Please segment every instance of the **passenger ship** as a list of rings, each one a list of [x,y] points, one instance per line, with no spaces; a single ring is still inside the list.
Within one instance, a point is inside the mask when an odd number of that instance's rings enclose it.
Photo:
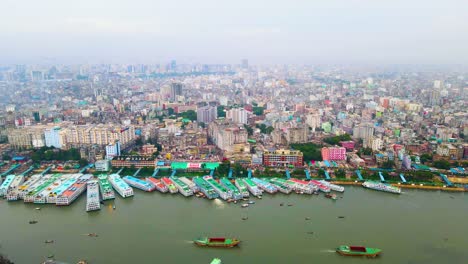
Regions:
[[[155,190],[156,189],[155,185],[150,182],[145,181],[134,177],[132,176],[127,176],[123,177],[123,179],[126,183],[132,187],[148,192],[151,192]]]
[[[72,203],[86,190],[87,186],[87,182],[93,178],[94,177],[90,174],[84,174],[86,175],[81,175],[67,190],[57,197],[56,205],[69,205]]]
[[[146,178],[146,181],[152,183],[154,185],[155,185],[156,190],[157,190],[163,193],[167,193],[168,191],[168,189],[166,185],[159,179],[157,179],[153,177],[150,177]]]
[[[70,174],[72,175],[67,175],[64,179],[61,185],[54,190],[53,192],[49,193],[46,197],[46,203],[50,203],[57,204],[57,198],[62,196],[69,188],[77,182],[78,178],[82,176],[82,174]]]
[[[363,187],[375,190],[381,191],[398,194],[401,194],[401,189],[398,187],[393,186],[388,184],[372,181],[367,181],[362,184]]]
[[[134,195],[133,189],[123,180],[121,178],[118,174],[112,174],[108,176],[109,181],[113,187],[123,198],[130,197]]]
[[[318,181],[332,190],[338,192],[344,192],[344,189],[346,189],[342,186],[331,183],[324,180],[322,180]]]
[[[170,178],[181,194],[187,197],[193,195],[193,191],[190,189],[188,185],[187,185],[179,179],[175,177],[170,177]]]
[[[247,178],[248,179],[243,179],[244,182],[247,188],[254,196],[258,196],[262,195],[262,191],[252,180]]]
[[[109,181],[107,176],[103,174],[102,174],[98,176],[98,177],[100,192],[102,196],[102,200],[106,200],[115,199],[115,193]]]
[[[231,191],[232,197],[232,199],[237,200],[239,200],[243,198],[243,196],[237,187],[233,184],[231,182],[228,178],[225,177],[221,179],[220,182],[224,187]]]
[[[192,191],[194,193],[196,193],[200,191],[199,187],[192,181],[185,177],[179,177],[178,179],[185,183]]]
[[[87,192],[86,211],[88,212],[98,210],[100,210],[100,203],[99,188],[98,181],[96,180],[89,180],[87,183]]]
[[[17,200],[18,198],[18,189],[20,186],[24,181],[24,177],[23,175],[19,175],[15,177],[11,183],[7,191],[6,196],[7,200],[10,201]]]
[[[162,177],[164,178],[161,178],[162,182],[166,185],[169,190],[170,193],[173,194],[177,193],[178,191],[177,187],[174,184],[171,179],[170,179],[166,177]]]
[[[42,175],[38,174],[34,174],[25,182],[20,186],[17,189],[17,193],[15,198],[15,194],[13,192],[10,196],[10,201],[21,199],[23,199],[25,194],[27,193],[29,188],[35,184],[35,183],[41,179]]]
[[[250,194],[243,180],[241,179],[235,179],[235,185],[239,190],[244,198],[248,198]]]
[[[219,195],[223,200],[227,200],[231,198],[232,197],[231,192],[217,182],[211,177],[213,176],[206,175],[208,176],[204,176],[203,179],[210,184],[213,188]]]
[[[278,190],[275,186],[269,183],[258,178],[254,178],[252,179],[255,184],[265,191],[271,194],[276,193]]]
[[[214,199],[219,197],[219,195],[209,183],[201,177],[195,177],[194,176],[193,181],[199,188],[202,193],[209,199]]]

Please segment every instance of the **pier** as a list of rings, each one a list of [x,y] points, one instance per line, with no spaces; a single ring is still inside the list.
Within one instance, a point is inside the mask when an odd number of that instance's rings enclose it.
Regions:
[[[453,183],[449,180],[445,174],[440,173],[439,176],[440,174],[441,179],[445,182],[447,186],[452,187],[453,185]]]
[[[307,180],[311,180],[311,178],[310,171],[308,170],[304,170],[306,177]]]
[[[324,172],[326,180],[331,180],[330,176],[328,172],[328,171],[325,170]]]
[[[252,170],[250,169],[248,169],[248,178],[251,179],[252,177]]]
[[[44,171],[43,171],[39,174],[42,176],[43,176],[52,169],[52,166],[47,167]]]
[[[170,176],[170,177],[174,177],[175,176],[177,172],[175,168],[173,171],[172,169],[172,172]]]
[[[385,182],[385,179],[381,171],[379,171],[379,175],[381,182]]]
[[[360,181],[364,181],[364,180],[361,174],[360,170],[356,170],[355,172],[359,180]]]
[[[289,179],[291,178],[290,173],[288,169],[286,169],[285,174],[286,174],[286,178]]]
[[[35,169],[35,167],[34,166],[30,166],[27,170],[20,174],[21,176],[25,176],[29,173]]]
[[[133,175],[133,177],[137,177],[137,176],[141,170],[143,168],[139,168]]]
[[[407,182],[403,174],[402,173],[399,175],[402,182],[403,183],[407,183]]]
[[[9,169],[4,172],[0,174],[0,178],[1,177],[5,176],[9,174],[21,166],[20,164],[15,164],[13,165],[9,168]]]
[[[230,179],[234,178],[232,176],[233,172],[232,168],[229,169],[228,178]]]
[[[157,175],[159,171],[159,168],[155,168],[153,173],[151,177],[155,178]]]

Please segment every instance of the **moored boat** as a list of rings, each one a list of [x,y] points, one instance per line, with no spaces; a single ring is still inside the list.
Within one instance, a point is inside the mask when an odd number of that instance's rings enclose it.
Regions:
[[[9,187],[6,194],[7,200],[10,201],[17,200],[18,198],[18,189],[20,186],[24,181],[24,177],[23,175],[19,175],[14,178]]]
[[[239,200],[243,198],[243,196],[237,187],[233,184],[231,182],[228,178],[225,177],[221,179],[220,182],[224,187],[231,191],[232,199],[237,200]]]
[[[100,191],[102,198],[102,200],[106,200],[115,199],[115,193],[113,189],[112,188],[107,176],[103,174],[102,174],[98,176],[98,178]]]
[[[185,177],[178,177],[178,179],[185,183],[192,191],[194,193],[196,193],[200,191],[200,190],[196,184],[192,181],[189,179]]]
[[[75,182],[62,193],[57,193],[58,195],[56,201],[56,205],[69,205],[72,203],[86,190],[88,181],[94,177],[90,174],[84,174],[77,178]]]
[[[228,238],[220,237],[214,238],[202,237],[204,238],[199,238],[194,240],[194,243],[199,246],[214,247],[218,247],[231,248],[237,246],[240,242],[241,241],[234,238]]]
[[[133,189],[117,174],[110,174],[108,180],[109,178],[109,181],[113,187],[123,198],[130,197],[134,195]]]
[[[324,180],[320,180],[319,182],[324,185],[326,186],[332,190],[338,192],[344,192],[344,187],[342,186],[331,183]]]
[[[191,190],[188,185],[187,185],[179,179],[176,177],[170,177],[170,178],[174,184],[177,188],[179,192],[180,193],[186,197],[194,195],[193,194],[192,188]]]
[[[202,193],[209,199],[214,199],[219,197],[219,195],[209,183],[201,177],[195,177],[194,176],[193,181],[199,188]]]
[[[168,192],[168,189],[166,185],[159,179],[157,179],[153,177],[149,177],[145,179],[147,182],[151,182],[159,192],[166,193]]]
[[[236,179],[235,181],[235,185],[239,190],[244,198],[248,198],[249,196],[249,192],[245,184],[242,179]]]
[[[126,183],[132,187],[148,192],[151,192],[155,190],[157,188],[150,182],[146,181],[136,178],[132,176],[126,176],[122,178]]]
[[[336,251],[338,253],[345,256],[360,256],[375,257],[381,254],[382,250],[377,248],[372,248],[360,246],[352,246],[342,245],[337,248]]]
[[[172,180],[167,177],[163,177],[162,179],[161,177],[161,180],[167,187],[170,193],[173,194],[177,193],[178,191],[177,187],[175,186]]]
[[[247,178],[248,179],[243,179],[244,182],[247,188],[253,196],[258,196],[262,195],[262,191],[251,179]]]
[[[317,186],[319,190],[326,193],[330,192],[330,188],[327,186],[323,184],[319,181],[315,180],[311,180],[310,183],[311,184]]]
[[[362,184],[363,187],[375,190],[392,193],[397,194],[401,194],[401,189],[398,187],[397,187],[387,184],[379,182],[371,181],[367,181]]]
[[[208,176],[204,176],[203,179],[210,184],[213,188],[219,195],[223,200],[227,200],[231,198],[232,197],[231,192],[224,187],[212,178],[211,176],[207,175]]]
[[[272,194],[277,192],[278,190],[275,186],[266,181],[262,180],[258,178],[252,178],[252,181],[263,190],[268,193]]]
[[[98,181],[94,180],[91,180],[87,182],[87,192],[86,211],[88,212],[98,210],[100,210],[100,205],[99,188]]]

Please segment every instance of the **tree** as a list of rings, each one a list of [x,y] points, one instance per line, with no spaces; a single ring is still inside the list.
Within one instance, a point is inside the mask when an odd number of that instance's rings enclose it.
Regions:
[[[135,145],[138,146],[142,146],[143,144],[142,138],[140,137],[135,140]]]
[[[394,162],[390,160],[387,161],[386,161],[382,164],[382,168],[386,169],[390,169],[393,168],[394,164]]]
[[[12,157],[6,154],[5,153],[2,157],[3,160],[11,160],[12,158]]]
[[[253,109],[253,113],[258,116],[263,115],[264,111],[264,108],[262,107],[254,106]]]
[[[429,161],[432,161],[433,160],[433,156],[427,153],[425,153],[420,156],[420,160],[423,164]]]
[[[192,121],[193,121],[197,120],[197,113],[193,110],[190,110],[183,112],[179,114],[180,117],[191,120]]]
[[[80,167],[84,167],[84,166],[88,165],[88,161],[85,159],[80,159],[79,162]]]
[[[304,143],[300,144],[296,143],[297,144],[291,144],[290,147],[296,150],[298,150],[302,152],[304,156],[304,161],[309,161],[313,160],[316,161],[320,161],[322,160],[321,151],[321,146],[311,143]]]
[[[200,127],[205,128],[206,126],[207,125],[203,122],[200,122],[199,125]]]
[[[346,177],[346,173],[345,170],[340,168],[340,169],[335,170],[334,173],[336,178],[344,178]]]
[[[330,137],[323,139],[323,141],[331,145],[336,145],[340,142],[343,141],[347,141],[351,140],[351,136],[348,134],[343,134],[338,136]]]
[[[450,169],[450,162],[449,162],[445,160],[436,160],[438,161],[434,161],[433,165],[435,165],[433,166],[439,169],[443,169],[447,170]]]
[[[9,260],[6,256],[2,255],[0,255],[0,264],[14,264],[13,262]]]
[[[253,128],[252,128],[249,126],[245,124],[244,123],[244,127],[248,133],[249,136],[252,136],[253,134]]]
[[[218,118],[222,117],[226,117],[226,114],[224,110],[225,110],[225,107],[221,105],[222,106],[218,106],[217,109],[217,114]]]
[[[173,108],[168,108],[167,111],[169,116],[174,115],[175,112]]]

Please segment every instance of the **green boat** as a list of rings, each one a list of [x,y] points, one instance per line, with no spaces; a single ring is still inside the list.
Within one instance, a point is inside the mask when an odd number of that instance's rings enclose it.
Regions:
[[[237,246],[240,242],[241,241],[233,238],[221,238],[223,237],[214,238],[202,237],[204,238],[199,238],[194,240],[194,243],[199,246],[215,247],[219,247],[230,248]]]
[[[344,256],[360,256],[375,257],[379,255],[382,251],[381,249],[376,248],[372,248],[360,246],[349,246],[343,245],[341,246],[340,246],[336,249],[337,253],[338,253]]]
[[[214,258],[210,264],[222,264],[221,259],[217,258],[215,258],[215,260]]]

